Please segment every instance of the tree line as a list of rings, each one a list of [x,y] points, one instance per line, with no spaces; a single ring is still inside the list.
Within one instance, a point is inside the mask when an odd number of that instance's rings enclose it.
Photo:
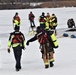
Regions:
[[[41,2],[52,1],[61,1],[59,0],[0,0],[0,3],[5,3],[16,2]]]

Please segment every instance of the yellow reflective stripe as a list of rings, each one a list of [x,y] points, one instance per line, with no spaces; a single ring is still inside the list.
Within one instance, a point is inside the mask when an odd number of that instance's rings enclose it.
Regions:
[[[18,26],[19,27],[21,25],[15,24],[14,25],[14,26]]]
[[[52,22],[52,20],[51,20],[48,22]]]
[[[46,27],[45,30],[49,29],[49,27]]]
[[[14,25],[20,26],[19,22],[16,20],[14,20]]]
[[[12,35],[11,38],[14,38],[14,35]]]
[[[16,47],[21,43],[15,43],[17,44],[13,44],[12,47]]]
[[[54,58],[53,58],[48,61],[53,62],[54,62]]]
[[[45,29],[49,29],[49,24],[50,23],[46,22],[46,26]]]
[[[14,23],[14,26],[20,26],[20,24],[18,24]]]
[[[45,21],[48,19],[44,18]]]
[[[49,65],[49,62],[46,62],[43,64],[48,65]]]
[[[12,47],[16,47],[20,44],[21,47],[23,45],[20,43],[15,43],[17,44],[13,44]],[[24,42],[24,45],[26,45],[26,42]]]
[[[20,23],[16,20],[14,20],[15,23]]]
[[[8,41],[8,48],[12,47],[11,46],[11,41]]]
[[[57,23],[52,23],[53,26],[57,26]]]
[[[44,24],[46,22],[40,22],[40,24]]]
[[[56,19],[54,18],[51,20],[54,21]]]
[[[17,24],[20,23],[16,20],[14,20],[14,24]]]
[[[26,45],[26,42],[24,40],[24,45]]]

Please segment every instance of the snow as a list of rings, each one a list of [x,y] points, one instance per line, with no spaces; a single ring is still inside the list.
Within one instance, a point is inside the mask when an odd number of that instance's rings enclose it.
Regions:
[[[0,75],[76,75],[76,50],[75,52],[76,44],[76,39],[68,38],[70,37],[62,38],[58,38],[59,48],[55,50],[54,59],[55,57],[54,67],[46,69],[44,68],[44,64],[42,59],[41,56],[40,50],[39,48],[39,44],[37,41],[30,43],[30,45],[25,47],[27,48],[24,50],[23,51],[22,58],[21,63],[22,61],[22,69],[18,72],[15,71],[15,61],[12,48],[11,47],[11,52],[12,53],[8,54],[7,49],[7,44],[9,36],[9,33],[13,31],[13,28],[12,19],[16,11],[17,13],[18,11],[20,18],[21,16],[21,28],[20,30],[24,33],[26,40],[26,42],[29,38],[33,37],[33,35],[31,36],[28,35],[28,30],[30,26],[28,19],[28,15],[31,10],[35,15],[36,16],[35,19],[35,23],[37,27],[39,25],[38,18],[41,14],[43,12],[47,13],[48,11],[50,14],[55,13],[58,18],[58,26],[57,28],[58,36],[61,36],[62,35],[64,31],[64,30],[62,29],[67,28],[67,21],[69,18],[73,18],[76,23],[76,8],[74,7],[65,7],[63,8],[51,8],[35,9],[28,9],[12,10],[0,10],[0,46],[1,44],[0,51]],[[75,35],[75,32],[74,33]]]

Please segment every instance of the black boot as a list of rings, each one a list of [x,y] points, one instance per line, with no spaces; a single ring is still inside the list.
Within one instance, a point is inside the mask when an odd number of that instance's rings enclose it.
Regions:
[[[19,71],[19,68],[16,68],[16,71]]]
[[[45,65],[46,70],[48,67],[49,69],[49,65]]]
[[[54,66],[53,62],[50,62],[50,67],[53,67]]]

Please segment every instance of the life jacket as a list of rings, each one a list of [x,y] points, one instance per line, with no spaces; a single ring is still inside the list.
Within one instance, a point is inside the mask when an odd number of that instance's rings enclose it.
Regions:
[[[42,44],[47,43],[49,41],[47,35],[42,28],[40,28],[42,29],[37,31],[37,35],[36,35],[39,43]]]
[[[48,41],[47,34],[41,32],[41,33],[38,34],[37,37],[39,43],[42,44],[49,42]]]
[[[12,40],[12,44],[18,43],[22,43],[23,41],[23,36],[21,35],[21,31],[20,33],[16,34],[13,35]]]
[[[33,14],[29,14],[29,20],[34,20],[35,16]]]
[[[20,24],[20,17],[18,16],[14,16],[14,20],[17,20]]]
[[[52,18],[52,22],[58,23],[57,22],[57,17],[53,16]]]
[[[39,22],[45,22],[45,17],[44,16],[40,16]]]
[[[19,26],[19,22],[16,20],[14,20],[14,24],[15,26]]]
[[[58,43],[56,37],[53,32],[54,31],[48,31],[50,30],[46,31],[43,31],[45,30],[39,27],[36,32],[37,32],[37,35],[36,35],[39,43],[42,45],[43,44],[50,43],[53,48],[58,48]]]

